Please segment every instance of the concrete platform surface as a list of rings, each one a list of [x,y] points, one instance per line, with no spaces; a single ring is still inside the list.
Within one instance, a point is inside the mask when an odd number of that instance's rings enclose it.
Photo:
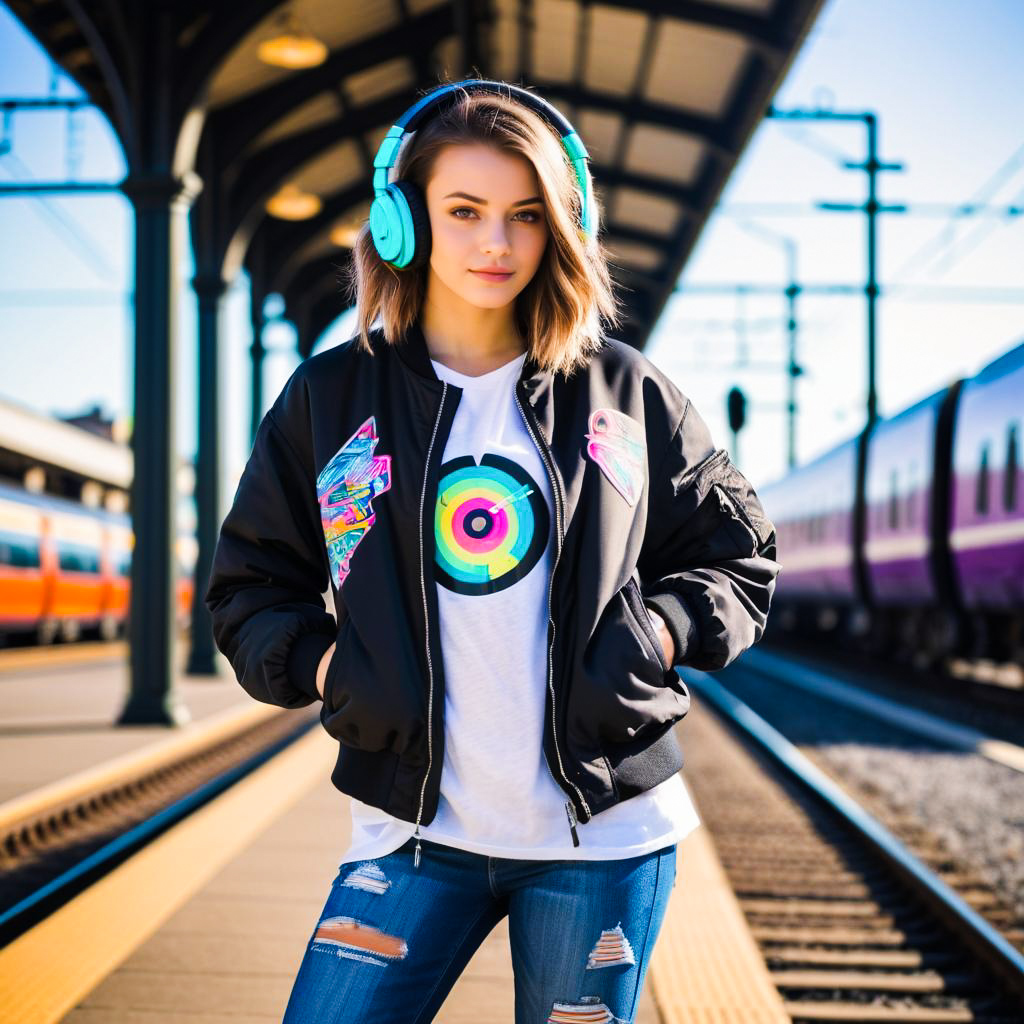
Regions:
[[[62,1020],[68,1024],[260,1024],[280,1021],[308,940],[318,920],[348,838],[349,821],[344,798],[328,780],[333,761],[333,741],[323,733],[323,776],[239,855],[235,857]],[[435,1019],[443,1024],[514,1024],[514,988],[506,917],[487,937],[456,983]],[[634,1019],[636,1024],[662,1024],[647,983]]]
[[[59,645],[50,649],[15,649],[0,651],[0,803],[173,735],[177,726],[118,726],[114,724],[127,698],[129,679],[126,643]],[[240,687],[226,658],[217,654],[220,676],[188,676],[180,664],[176,687],[194,722],[233,706],[252,704],[252,698]],[[179,664],[187,654],[183,643],[178,645]]]

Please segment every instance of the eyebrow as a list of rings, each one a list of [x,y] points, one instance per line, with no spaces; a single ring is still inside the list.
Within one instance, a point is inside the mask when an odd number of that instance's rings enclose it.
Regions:
[[[487,200],[467,194],[463,192],[453,192],[444,197],[445,199],[455,197],[463,198],[482,205],[488,205]],[[528,198],[512,204],[512,208],[533,203],[542,203],[542,198],[538,196]]]

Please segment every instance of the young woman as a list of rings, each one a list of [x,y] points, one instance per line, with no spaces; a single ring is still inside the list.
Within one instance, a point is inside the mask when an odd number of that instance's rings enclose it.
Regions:
[[[321,722],[340,747],[332,783],[351,800],[352,838],[309,942],[284,1016],[287,1024],[363,1021],[430,1022],[482,939],[508,914],[518,1023],[632,1020],[675,876],[675,844],[699,823],[679,773],[683,761],[673,727],[688,710],[689,694],[674,666],[720,669],[762,636],[777,574],[774,530],[751,487],[713,440],[691,401],[641,353],[601,332],[601,319],[618,322],[584,147],[563,117],[535,94],[501,83],[472,80],[442,87],[417,103],[391,131],[375,162],[377,199],[354,250],[352,282],[360,318],[358,335],[298,367],[263,420],[219,539],[207,597],[217,641],[246,691],[259,700],[294,709],[322,699]],[[337,616],[325,611],[322,595],[330,587]]]

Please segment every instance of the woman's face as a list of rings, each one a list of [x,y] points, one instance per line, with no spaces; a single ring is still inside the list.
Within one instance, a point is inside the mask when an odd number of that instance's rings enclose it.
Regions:
[[[509,305],[531,280],[540,263],[549,236],[536,170],[528,159],[482,144],[451,144],[439,152],[425,193],[432,235],[430,270],[432,294],[437,298],[436,282],[465,302],[481,308],[501,308]],[[490,278],[476,271],[495,266],[511,271],[510,276]]]

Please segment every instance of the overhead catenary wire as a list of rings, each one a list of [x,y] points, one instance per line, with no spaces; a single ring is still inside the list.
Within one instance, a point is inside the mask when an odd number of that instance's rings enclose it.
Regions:
[[[96,243],[84,233],[79,225],[69,218],[63,209],[46,196],[35,196],[38,209],[69,238],[74,248],[90,269],[112,282],[121,283],[119,275]],[[0,154],[0,166],[13,165],[17,168],[18,174],[22,180],[35,180],[35,176],[30,168],[12,151]]]
[[[971,207],[989,203],[995,194],[1024,164],[1024,143],[990,176],[969,201],[951,214],[948,223],[934,236],[909,257],[892,275],[897,280],[917,272],[919,267],[925,267],[930,260],[937,259],[947,249],[955,243],[955,230],[957,222],[965,216],[975,215]],[[993,229],[995,223],[989,218],[987,225],[983,222],[975,233],[975,245]],[[1024,199],[1024,191],[1021,191],[1011,205],[1015,206]],[[947,262],[941,269],[942,274],[947,272],[953,264]]]

